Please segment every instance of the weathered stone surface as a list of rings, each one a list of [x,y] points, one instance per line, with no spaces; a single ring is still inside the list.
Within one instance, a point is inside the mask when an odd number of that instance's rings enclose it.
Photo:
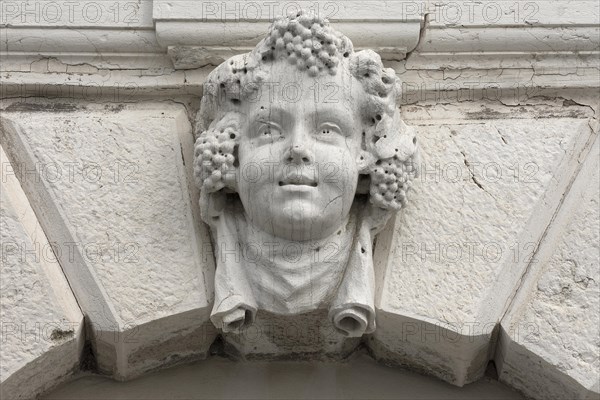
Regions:
[[[436,119],[436,115],[451,114],[453,106],[440,106],[439,110],[415,107],[412,113],[406,113],[409,123],[415,124],[425,159],[416,187],[414,199],[396,219],[395,227],[382,234],[376,252],[377,279],[379,286],[377,305],[377,330],[369,342],[376,356],[389,362],[408,365],[460,386],[481,377],[491,354],[490,340],[505,308],[529,262],[578,165],[577,159],[589,140],[591,132],[585,112],[578,118],[543,118],[547,110],[524,106],[520,116],[532,115],[528,119],[511,119],[509,107],[488,107],[482,104],[479,112],[469,112],[467,107],[460,112],[454,108],[454,116],[467,117],[461,121]]]
[[[22,191],[4,152],[0,147],[0,163],[2,170],[0,188],[1,290],[0,313],[1,335],[0,356],[1,398],[6,399],[31,398],[68,379],[78,367],[83,344],[83,316],[46,238],[27,199]]]
[[[598,168],[598,142],[590,153],[549,231],[512,306],[501,325],[500,349],[496,356],[500,379],[534,398],[575,399],[600,399],[600,291],[600,178]]]
[[[56,108],[33,102],[12,104],[2,113],[3,140],[18,172],[18,176],[51,241],[58,243],[58,256],[80,304],[92,323],[98,367],[101,371],[124,379],[182,358],[203,356],[215,335],[214,331],[204,329],[212,299],[212,257],[202,257],[203,245],[210,243],[206,231],[197,218],[197,190],[189,190],[193,152],[192,134],[186,111],[182,106],[166,103],[142,103],[134,105],[62,105],[58,114]],[[169,347],[169,354],[153,351],[158,345],[178,337],[178,345]],[[202,330],[202,339],[198,341],[198,330]]]

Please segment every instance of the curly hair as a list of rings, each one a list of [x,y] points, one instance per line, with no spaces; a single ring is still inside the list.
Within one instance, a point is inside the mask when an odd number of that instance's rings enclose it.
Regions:
[[[195,167],[196,184],[205,193],[212,193],[225,188],[234,189],[235,179],[237,148],[239,142],[240,122],[239,108],[241,103],[249,98],[269,76],[266,66],[274,62],[285,61],[313,77],[323,74],[337,75],[339,68],[346,68],[361,84],[366,96],[362,99],[361,118],[363,125],[359,172],[370,177],[370,202],[383,209],[398,210],[406,204],[406,193],[418,172],[418,149],[416,137],[401,119],[398,106],[401,94],[401,84],[393,69],[384,67],[378,54],[370,50],[354,51],[352,43],[347,37],[330,27],[328,21],[299,11],[285,18],[280,17],[271,24],[266,37],[249,53],[235,56],[218,66],[209,76],[203,87],[203,97],[196,124]]]

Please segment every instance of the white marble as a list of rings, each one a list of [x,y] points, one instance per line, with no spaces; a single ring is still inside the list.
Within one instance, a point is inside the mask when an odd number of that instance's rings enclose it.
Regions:
[[[374,294],[374,274],[371,257],[373,239],[392,214],[406,204],[406,196],[418,167],[417,139],[401,120],[399,113],[400,83],[393,70],[384,68],[378,55],[371,51],[354,52],[351,41],[317,17],[299,13],[275,21],[264,38],[251,53],[233,57],[216,68],[207,79],[198,120],[195,167],[202,217],[212,230],[216,255],[215,302],[211,317],[216,326],[225,332],[238,331],[254,322],[257,312],[264,311],[283,316],[328,309],[329,318],[338,331],[352,338],[375,331]]]

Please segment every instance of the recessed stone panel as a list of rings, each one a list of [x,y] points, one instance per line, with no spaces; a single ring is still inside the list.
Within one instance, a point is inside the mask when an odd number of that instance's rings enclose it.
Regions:
[[[51,241],[56,243],[57,254],[84,312],[92,322],[98,369],[124,379],[180,358],[204,355],[215,335],[214,330],[204,329],[212,299],[213,259],[202,252],[210,242],[202,224],[197,219],[197,192],[189,183],[193,142],[190,124],[184,107],[167,103],[156,103],[96,105],[60,104],[49,105],[32,102],[12,104],[2,114],[3,137],[19,178]],[[169,354],[146,351],[147,359],[141,356],[143,350],[180,336],[179,346],[171,346]],[[196,338],[192,347],[184,337],[203,328],[202,341]]]
[[[544,118],[544,108],[528,107],[521,115],[531,114],[531,118],[513,119],[508,107],[495,106],[469,115],[467,107],[461,112],[466,118],[460,121],[435,119],[436,113],[431,107],[414,108],[408,122],[416,125],[424,160],[413,199],[396,219],[395,225],[382,235],[376,257],[379,288],[377,329],[370,342],[376,356],[389,362],[411,366],[458,385],[462,385],[480,378],[493,351],[497,325],[530,261],[576,170],[579,156],[587,147],[591,132],[587,118]],[[450,107],[440,106],[440,113],[447,114]]]

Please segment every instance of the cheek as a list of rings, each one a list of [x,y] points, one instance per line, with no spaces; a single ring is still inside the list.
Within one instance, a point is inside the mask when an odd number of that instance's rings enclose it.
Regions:
[[[348,156],[335,160],[331,160],[320,169],[321,176],[321,180],[325,185],[331,196],[338,196],[341,194],[345,196],[353,197],[355,193],[358,180],[359,172],[355,160]]]
[[[238,182],[238,192],[240,196],[244,198],[246,204],[252,204],[256,207],[264,207],[270,204],[275,193],[276,187],[276,181],[274,177],[275,173],[272,161],[259,157],[253,157],[240,163],[237,176]]]
[[[236,174],[238,191],[243,195],[250,196],[251,194],[256,192],[257,187],[260,183],[262,178],[262,173],[260,157],[257,156],[257,152],[250,143],[247,142],[240,145],[238,149],[238,159],[239,163]]]

